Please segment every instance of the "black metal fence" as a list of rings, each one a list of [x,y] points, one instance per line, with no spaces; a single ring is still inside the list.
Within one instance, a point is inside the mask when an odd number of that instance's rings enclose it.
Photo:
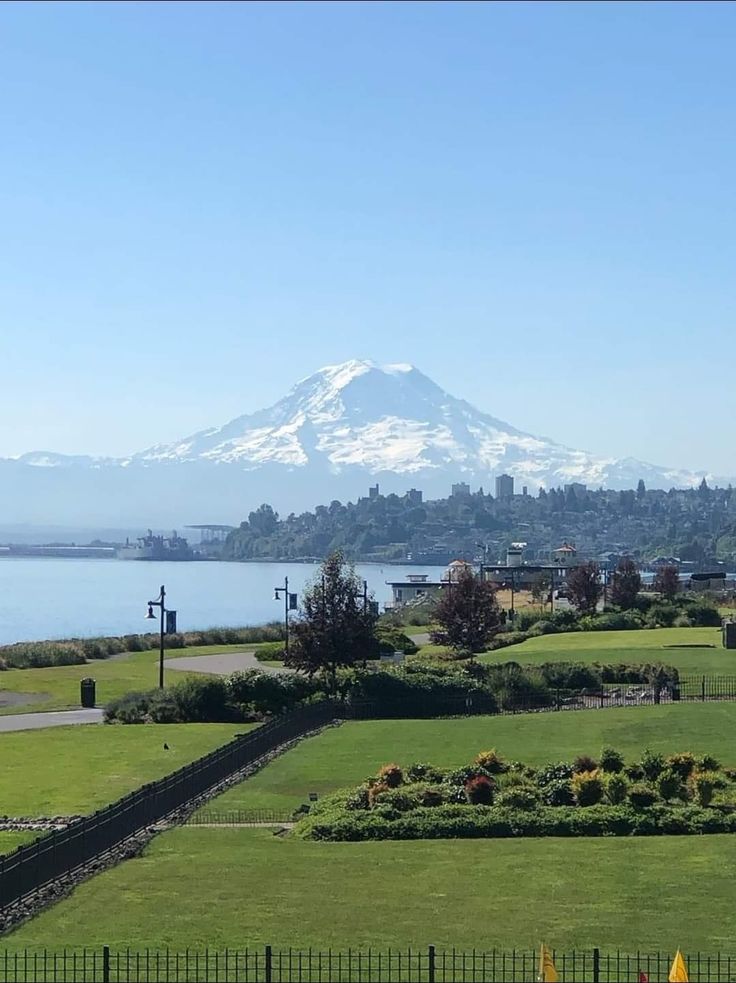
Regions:
[[[466,950],[437,948],[310,950],[264,948],[187,950],[179,953],[166,950],[117,950],[106,947],[81,950],[25,950],[0,952],[0,983],[203,983],[530,983],[537,979],[539,952],[528,949],[508,950]],[[643,974],[650,983],[665,983],[672,963],[673,953],[607,953],[593,949],[577,951],[553,951],[552,956],[561,983],[639,983]],[[736,955],[722,954],[684,953],[691,983],[731,983],[736,980]]]
[[[334,704],[326,701],[299,710],[255,729],[157,781],[145,785],[108,806],[73,822],[64,829],[55,831],[0,858],[0,909],[56,878],[103,854],[140,830],[159,821],[191,800],[283,743],[327,722],[335,716]]]

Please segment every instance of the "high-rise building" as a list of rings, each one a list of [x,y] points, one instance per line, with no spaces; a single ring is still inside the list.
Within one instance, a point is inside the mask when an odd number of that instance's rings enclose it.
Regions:
[[[451,491],[451,497],[466,497],[470,496],[470,486],[464,482],[460,482],[458,483],[452,484]]]
[[[418,506],[422,504],[423,496],[422,491],[412,488],[407,492],[405,497],[410,505],[414,506]]]
[[[495,498],[500,499],[511,498],[514,494],[514,478],[506,474],[503,474],[495,478]]]
[[[378,499],[379,495],[379,485],[378,483],[374,486],[369,486],[369,500],[373,500]]]

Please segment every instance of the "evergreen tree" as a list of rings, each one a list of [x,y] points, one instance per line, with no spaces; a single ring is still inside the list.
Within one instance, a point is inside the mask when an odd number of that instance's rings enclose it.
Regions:
[[[571,569],[567,576],[566,584],[574,605],[581,614],[591,614],[595,612],[599,600],[602,594],[602,585],[600,579],[600,570],[597,563],[592,561],[582,564]]]
[[[639,479],[637,486],[636,492],[636,496],[639,501],[641,501],[645,498],[646,494],[646,487],[643,479]]]
[[[288,665],[305,671],[310,676],[319,674],[328,679],[334,691],[338,666],[349,666],[379,657],[379,644],[374,632],[378,616],[375,605],[365,597],[363,583],[339,550],[328,555],[315,579],[303,592],[300,618],[293,623]]]
[[[613,574],[611,584],[610,597],[613,604],[625,610],[634,607],[638,594],[641,589],[642,580],[636,563],[630,557],[620,560]]]
[[[448,582],[435,606],[434,617],[440,628],[431,633],[431,640],[437,644],[447,645],[459,654],[470,654],[482,651],[501,625],[501,617],[494,586],[490,582],[481,580],[469,570],[464,570],[456,581]]]

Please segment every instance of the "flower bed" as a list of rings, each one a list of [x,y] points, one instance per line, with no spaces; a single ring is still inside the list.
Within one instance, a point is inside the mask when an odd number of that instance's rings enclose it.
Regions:
[[[573,762],[558,762],[536,769],[519,762],[505,762],[495,750],[483,752],[468,766],[450,771],[419,763],[403,768],[394,763],[385,765],[377,774],[356,788],[339,791],[318,802],[296,826],[295,835],[304,839],[337,841],[495,837],[674,835],[736,832],[736,771],[722,768],[710,755],[697,758],[688,752],[665,756],[646,750],[639,761],[628,764],[614,748],[604,748],[597,761],[583,754]]]

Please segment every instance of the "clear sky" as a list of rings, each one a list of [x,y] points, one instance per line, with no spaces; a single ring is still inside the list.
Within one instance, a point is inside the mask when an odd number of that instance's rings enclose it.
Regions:
[[[122,455],[265,406],[319,366],[356,357],[413,363],[450,392],[523,429],[597,452],[734,475],[736,260],[736,6],[729,4],[524,3],[128,4],[2,4],[0,16],[0,456],[36,449]]]

